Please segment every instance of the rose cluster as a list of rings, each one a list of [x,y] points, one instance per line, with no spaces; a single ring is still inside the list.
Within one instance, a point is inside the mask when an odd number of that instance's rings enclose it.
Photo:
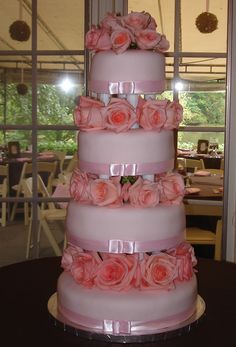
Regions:
[[[136,48],[148,50],[161,51],[161,52],[166,51],[169,47],[169,43],[165,36],[157,32],[156,31],[156,23],[153,17],[149,13],[142,11],[144,12],[132,12],[125,16],[118,16],[114,14],[108,13],[99,26],[92,25],[91,30],[88,31],[86,35],[86,47],[95,52],[108,50],[112,50],[118,54],[125,52],[128,48]]]
[[[159,203],[166,204],[178,204],[182,201],[184,194],[184,183],[180,174],[176,173],[170,173],[156,176],[156,182],[146,180],[139,176],[133,185],[129,182],[127,182],[122,185],[120,176],[115,176],[108,179],[102,179],[95,175],[82,172],[78,169],[75,169],[71,178],[70,193],[73,199],[82,203],[100,206],[119,207],[123,205],[123,203],[128,202],[134,207],[156,207]]]
[[[138,103],[136,109],[125,99],[116,98],[112,98],[106,107],[103,102],[89,97],[82,97],[81,95],[79,105],[75,108],[74,117],[75,124],[83,131],[96,131],[105,129],[113,131],[117,133],[127,131],[135,124],[137,124],[145,130],[154,130],[161,131],[162,129],[171,130],[177,128],[182,120],[183,116],[183,107],[176,101],[170,101],[166,99],[162,100],[149,99],[145,100],[139,96]]]
[[[138,254],[124,254],[100,253],[88,251],[84,251],[80,248],[72,245],[65,249],[61,264],[64,270],[70,272],[76,282],[88,288],[97,287],[101,289],[108,289],[118,291],[126,291],[132,288],[139,288],[140,290],[157,289],[164,289],[169,290],[175,287],[175,281],[186,281],[190,280],[194,272],[193,267],[197,264],[193,249],[189,244],[183,242],[175,248],[156,254],[149,255],[145,253],[140,260]]]

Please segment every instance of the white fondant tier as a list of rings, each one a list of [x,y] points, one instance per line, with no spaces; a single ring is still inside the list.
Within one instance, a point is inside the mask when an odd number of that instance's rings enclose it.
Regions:
[[[127,204],[119,208],[100,207],[89,205],[83,205],[72,200],[69,204],[67,214],[67,238],[68,242],[85,249],[103,252],[124,253],[146,252],[157,251],[173,247],[180,243],[184,240],[185,220],[184,204],[166,206],[162,205],[152,208],[135,208]]]
[[[163,54],[146,50],[128,50],[121,54],[117,54],[112,51],[105,51],[97,53],[93,56],[89,78],[89,90],[97,93],[118,94],[132,94],[155,93],[160,93],[164,91],[165,87],[165,58]]]
[[[119,133],[118,134],[111,131],[85,132],[81,131],[78,136],[79,148],[78,152],[79,164],[81,170],[99,174],[116,175],[138,175],[159,173],[168,171],[174,169],[174,144],[173,131],[169,131],[165,130],[160,132],[154,131],[148,131],[141,129],[134,129],[127,132]],[[113,168],[114,164],[123,164],[123,167]],[[128,167],[126,172],[124,166]],[[129,172],[129,165],[131,168]]]
[[[58,304],[59,312],[67,319],[75,324],[81,325],[91,330],[99,330],[103,333],[109,333],[122,334],[122,328],[128,333],[135,334],[150,333],[154,330],[169,327],[177,324],[189,318],[194,312],[196,307],[197,293],[197,286],[195,274],[190,281],[175,282],[175,288],[170,290],[147,290],[143,291],[135,289],[130,290],[126,292],[120,292],[108,290],[90,289],[81,286],[76,283],[68,272],[63,272],[60,277],[58,283]]]

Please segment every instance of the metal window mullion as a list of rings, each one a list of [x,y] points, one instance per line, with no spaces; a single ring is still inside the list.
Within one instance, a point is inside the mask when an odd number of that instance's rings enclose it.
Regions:
[[[32,63],[32,170],[33,184],[32,189],[33,193],[32,202],[32,230],[33,244],[37,246],[33,248],[32,257],[38,257],[39,253],[39,248],[37,243],[38,219],[38,213],[37,208],[38,204],[37,193],[37,168],[36,164],[37,152],[37,0],[32,2]]]

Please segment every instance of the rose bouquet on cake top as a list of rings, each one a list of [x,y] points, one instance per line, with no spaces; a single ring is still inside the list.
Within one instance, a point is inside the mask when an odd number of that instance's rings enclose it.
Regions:
[[[94,52],[112,50],[116,53],[120,54],[131,48],[136,48],[146,50],[150,50],[162,52],[166,51],[169,47],[169,43],[164,34],[161,34],[156,31],[157,26],[154,18],[148,12],[142,11],[144,12],[132,12],[125,16],[121,16],[114,14],[108,13],[98,26],[93,25],[86,35],[86,47]]]

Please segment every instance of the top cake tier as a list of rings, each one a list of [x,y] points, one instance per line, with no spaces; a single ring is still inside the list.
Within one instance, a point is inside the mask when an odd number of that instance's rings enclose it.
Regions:
[[[93,56],[89,78],[89,90],[96,93],[115,94],[143,94],[162,93],[165,88],[165,58],[163,54],[146,50],[130,49],[121,54],[117,54],[111,50],[98,52]]]

